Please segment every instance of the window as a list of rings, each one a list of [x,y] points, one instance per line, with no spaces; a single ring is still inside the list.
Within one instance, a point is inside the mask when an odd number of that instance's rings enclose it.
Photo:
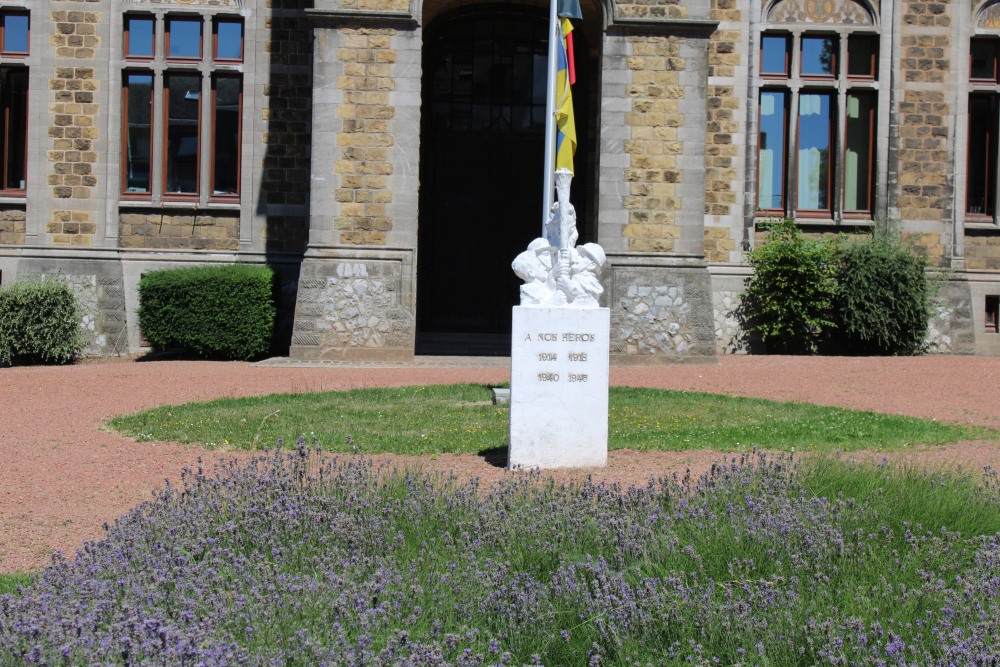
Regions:
[[[2,172],[0,176],[0,193],[17,196],[23,195],[26,187],[27,161],[28,95],[28,69],[25,60],[29,54],[29,16],[26,12],[0,11],[0,155],[2,159]]]
[[[804,33],[766,32],[761,35],[758,122],[757,209],[764,215],[824,219],[871,218],[874,208],[877,102],[877,66],[878,36],[872,33]]]
[[[1000,40],[988,38],[973,39],[970,44],[969,93],[968,106],[968,142],[967,149],[965,218],[972,222],[994,222],[996,215],[998,132],[1000,117],[998,110],[998,97],[1000,93],[998,74],[998,52]]]
[[[125,63],[122,79],[122,198],[152,201],[238,201],[240,191],[243,31],[242,18],[223,15],[208,17],[186,14],[160,16],[129,14],[125,16],[123,44]]]
[[[998,328],[1000,317],[1000,296],[996,295],[987,295],[985,298],[985,307],[984,316],[985,332],[993,334],[1000,333],[1000,328]]]

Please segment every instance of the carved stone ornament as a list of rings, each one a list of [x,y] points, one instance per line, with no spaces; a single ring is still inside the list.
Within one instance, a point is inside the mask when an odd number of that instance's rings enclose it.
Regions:
[[[244,1],[240,0],[128,0],[126,4],[132,6],[148,6],[152,5],[167,6],[185,6],[222,7],[238,9],[242,7]]]
[[[857,25],[873,25],[873,19],[869,12],[862,4],[848,0],[780,0],[773,4],[768,12],[765,21],[772,23],[837,23]]]
[[[982,8],[977,17],[976,24],[978,28],[992,29],[996,29],[1000,28],[1000,2],[994,2]]]
[[[575,247],[578,238],[575,209],[568,199],[573,173],[566,169],[561,169],[556,172],[556,185],[558,200],[553,205],[542,237],[533,240],[525,251],[519,254],[512,263],[513,271],[526,283],[520,288],[521,306],[525,306],[597,308],[603,289],[598,278],[607,259],[603,248],[594,242]]]

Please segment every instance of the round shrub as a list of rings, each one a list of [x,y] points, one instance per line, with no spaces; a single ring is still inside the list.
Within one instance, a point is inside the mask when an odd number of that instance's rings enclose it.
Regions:
[[[834,296],[834,319],[837,325],[836,350],[853,355],[911,355],[921,352],[926,335],[931,305],[931,290],[926,274],[926,260],[914,255],[889,233],[878,231],[868,241],[845,244],[839,254],[837,289]]]
[[[815,352],[823,334],[833,325],[831,318],[832,297],[836,289],[835,274],[835,244],[803,237],[793,220],[784,220],[768,226],[768,238],[762,245],[748,254],[748,261],[754,270],[742,298],[742,307],[747,329],[758,336],[769,353],[802,354]]]
[[[81,314],[73,293],[66,283],[59,281],[36,282],[19,281],[0,289],[0,363],[11,364],[70,363],[78,357],[84,345],[83,333],[80,327]]]
[[[269,350],[276,312],[272,298],[273,271],[267,266],[235,265],[200,266],[149,272],[142,276],[139,286],[139,325],[146,339],[158,350],[175,349],[190,351],[205,357],[233,359],[250,359],[264,355]]]

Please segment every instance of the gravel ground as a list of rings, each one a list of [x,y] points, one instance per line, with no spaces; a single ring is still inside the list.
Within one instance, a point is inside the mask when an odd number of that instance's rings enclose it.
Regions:
[[[388,366],[331,364],[307,368],[280,361],[258,364],[224,362],[101,360],[65,367],[0,368],[0,573],[43,568],[55,549],[71,555],[83,540],[100,538],[102,524],[127,511],[170,477],[202,458],[207,465],[225,455],[175,443],[136,443],[101,428],[107,418],[153,406],[232,396],[455,382],[497,383],[509,379],[508,361],[500,359],[423,359],[417,364]],[[701,391],[864,409],[1000,427],[1000,405],[991,378],[1000,375],[1000,358],[968,357],[862,358],[730,356],[714,364],[611,369],[612,384]],[[718,452],[649,453],[612,451],[607,468],[559,472],[559,479],[587,476],[625,483],[643,483],[651,476],[703,469],[722,455]],[[930,466],[1000,467],[1000,442],[965,442],[892,455],[894,460]],[[434,457],[393,457],[394,464],[481,478],[487,484],[509,474],[494,462],[475,455],[445,455]]]

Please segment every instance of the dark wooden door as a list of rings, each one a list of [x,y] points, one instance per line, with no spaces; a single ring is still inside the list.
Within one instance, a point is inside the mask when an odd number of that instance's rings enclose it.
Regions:
[[[418,244],[418,353],[509,353],[511,307],[517,303],[520,283],[510,268],[511,261],[541,230],[542,174],[545,103],[546,20],[544,16],[493,12],[469,14],[448,20],[438,30],[430,32],[424,50],[424,91],[421,136],[421,181]]]

